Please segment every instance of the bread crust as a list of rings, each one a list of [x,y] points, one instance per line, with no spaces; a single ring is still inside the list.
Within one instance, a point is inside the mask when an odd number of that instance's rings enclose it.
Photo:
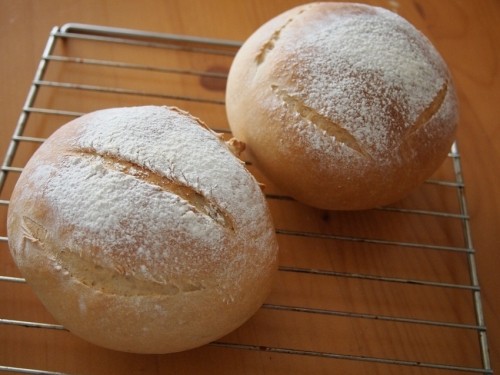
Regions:
[[[401,17],[381,8],[358,4],[336,3],[312,3],[288,10],[263,25],[247,39],[237,54],[231,67],[227,83],[226,106],[229,123],[235,137],[246,143],[249,155],[262,172],[285,192],[302,202],[319,208],[345,210],[373,208],[400,200],[418,186],[438,168],[448,153],[454,139],[458,118],[457,100],[451,76],[445,63],[427,38]]]
[[[269,293],[277,266],[277,243],[267,204],[257,183],[224,142],[197,119],[175,108],[149,106],[108,109],[85,115],[61,127],[39,149],[26,166],[13,192],[8,214],[8,231],[11,253],[23,275],[47,308],[60,323],[77,335],[95,344],[116,350],[141,353],[166,353],[190,349],[208,343],[232,331],[254,314]]]

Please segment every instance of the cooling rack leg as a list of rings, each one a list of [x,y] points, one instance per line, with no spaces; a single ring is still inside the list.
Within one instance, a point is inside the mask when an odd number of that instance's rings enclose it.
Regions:
[[[485,323],[480,291],[476,262],[469,221],[469,215],[465,196],[463,176],[461,163],[456,142],[452,145],[453,165],[458,186],[457,191],[460,210],[463,218],[461,219],[463,230],[465,247],[473,251],[468,252],[468,262],[471,280],[471,284],[478,289],[473,291],[473,296],[476,318],[478,326],[483,327],[486,327]],[[486,330],[485,328],[479,331],[479,340],[483,365],[485,369],[492,370],[489,355],[489,351]]]

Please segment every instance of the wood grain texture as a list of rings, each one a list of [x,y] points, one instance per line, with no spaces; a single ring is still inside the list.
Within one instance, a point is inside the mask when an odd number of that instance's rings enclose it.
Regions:
[[[500,172],[497,163],[500,157],[500,2],[493,0],[462,1],[458,0],[374,0],[366,2],[397,11],[430,38],[449,65],[458,91],[461,115],[457,139],[461,151],[472,235],[480,281],[493,369],[500,372],[500,317],[498,224],[500,220]],[[290,0],[268,1],[143,0],[93,0],[68,2],[64,0],[1,0],[0,5],[0,62],[2,122],[0,126],[0,158],[4,155],[51,28],[69,21],[243,41],[261,24],[284,10],[305,2]],[[331,373],[332,368],[343,374],[447,374],[451,372],[337,359],[287,355],[259,350],[244,351],[211,346],[169,356],[144,356],[107,351],[90,345],[61,330],[37,330],[0,324],[0,364],[63,371],[81,374],[120,374],[201,373],[282,374]],[[412,331],[404,324],[392,322],[380,324],[370,320],[280,311],[267,307],[238,330],[223,339],[227,342],[241,342],[318,350],[335,350],[342,353],[356,353],[361,347],[366,355],[396,357],[412,361],[415,351],[428,362],[442,361],[477,366],[476,336],[473,332],[444,329],[442,336],[437,336],[426,325]],[[438,298],[429,301],[428,287],[371,283],[351,277],[339,278],[332,291],[322,281],[326,276],[283,271],[279,275],[268,304],[307,304],[307,308],[371,313],[382,316],[403,313],[421,319],[430,318],[430,312],[441,311],[445,320],[451,313],[458,322],[473,321],[471,300],[462,290],[448,289],[439,292]],[[470,281],[460,272],[466,265],[463,259],[428,252],[424,254],[409,249],[318,238],[312,239],[280,235],[281,265],[348,273],[354,270],[361,273],[404,277],[408,276],[436,278],[444,282],[465,284]],[[452,237],[460,229],[459,224],[436,218],[422,221],[412,218],[402,223],[388,212],[369,212],[365,214],[322,212],[285,200],[271,200],[270,204],[277,227],[283,230],[309,230],[324,234],[333,232],[347,237],[353,234],[367,236],[382,234],[396,240],[412,238],[459,246],[463,240]],[[55,323],[25,284],[0,282],[0,318],[38,321]],[[431,186],[425,186],[425,194],[411,197],[404,204],[455,209],[457,204]],[[87,110],[94,104],[83,96],[49,95],[40,98],[40,102],[61,104],[74,109]],[[0,243],[0,275],[19,276],[4,243]],[[225,123],[225,113],[206,110],[206,123]],[[461,351],[450,351],[444,337],[466,343]],[[47,136],[57,124],[47,120],[35,136]],[[199,83],[184,80],[172,84],[180,93]],[[9,174],[1,199],[6,199],[17,177]],[[5,236],[6,206],[0,206],[0,236]],[[96,81],[123,82],[119,74],[111,73],[104,78],[95,77]],[[138,72],[131,80],[147,86],[159,83],[142,82]],[[36,148],[36,144],[26,146],[22,153],[28,155]],[[207,95],[220,98],[220,91],[207,89]],[[279,193],[269,182],[266,193]],[[449,301],[461,301],[449,312]],[[407,252],[407,261],[401,262],[400,252]],[[54,71],[55,76],[64,77],[67,71]],[[20,156],[15,162],[21,166],[25,161]]]

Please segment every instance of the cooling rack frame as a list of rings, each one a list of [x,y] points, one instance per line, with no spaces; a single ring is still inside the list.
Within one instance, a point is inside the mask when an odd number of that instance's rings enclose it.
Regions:
[[[474,307],[475,322],[470,324],[430,321],[421,319],[356,312],[336,311],[327,309],[269,303],[265,303],[262,308],[277,311],[292,311],[301,313],[339,316],[354,319],[371,319],[409,324],[421,324],[472,330],[476,331],[482,367],[470,367],[445,363],[429,363],[425,361],[375,357],[361,354],[357,355],[242,343],[227,342],[222,339],[209,345],[221,348],[255,351],[285,355],[302,356],[383,364],[414,368],[473,373],[492,374],[488,349],[488,343],[473,245],[459,151],[456,142],[449,153],[455,177],[455,181],[431,180],[426,182],[456,190],[459,212],[453,213],[393,207],[379,208],[389,212],[399,212],[404,215],[432,215],[452,218],[460,221],[464,246],[459,248],[436,245],[332,234],[324,234],[303,230],[275,229],[278,235],[287,236],[325,238],[329,240],[347,241],[388,246],[416,247],[427,250],[463,253],[467,258],[470,284],[466,285],[359,273],[280,265],[280,272],[303,273],[331,277],[348,277],[371,281],[419,285],[442,288],[461,288],[470,291]],[[52,53],[57,41],[67,43],[73,40],[84,40],[92,42],[165,49],[232,56],[242,43],[234,41],[150,32],[137,30],[72,23],[68,23],[51,31],[4,159],[0,172],[0,193],[3,189],[7,175],[20,173],[23,168],[12,165],[21,142],[42,143],[45,139],[23,135],[32,114],[76,117],[84,113],[63,109],[41,108],[34,105],[39,90],[44,87],[58,87],[68,89],[104,92],[120,95],[154,96],[169,99],[199,102],[206,100],[198,97],[171,95],[167,93],[153,93],[131,89],[45,80],[44,76],[48,66],[55,62],[63,63],[94,64],[107,67],[140,70],[156,70],[160,73],[187,74],[225,79],[224,73],[194,71],[189,69],[174,71],[163,68],[123,62],[98,60],[90,58],[57,56]],[[66,330],[58,324],[19,320],[0,316],[0,327],[7,326],[59,330]],[[0,364],[0,371],[33,374],[62,374],[49,370],[26,368]],[[0,283],[25,283],[22,278],[0,274]],[[285,195],[269,193],[266,198],[276,200],[292,200]],[[223,105],[223,101],[208,99],[208,103]],[[7,207],[9,203],[8,199],[1,199],[0,206]],[[0,243],[7,243],[7,237],[0,235]]]

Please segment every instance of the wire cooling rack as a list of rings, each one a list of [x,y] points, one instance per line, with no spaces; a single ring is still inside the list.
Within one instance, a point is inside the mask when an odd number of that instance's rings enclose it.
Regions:
[[[267,185],[265,191],[274,219],[281,251],[279,272],[273,292],[253,318],[233,333],[207,346],[185,353],[156,356],[126,355],[117,361],[116,354],[80,341],[55,322],[43,309],[14,266],[8,250],[5,224],[0,240],[0,370],[12,373],[47,374],[72,373],[160,373],[159,368],[175,368],[178,373],[257,373],[321,373],[420,374],[491,373],[483,313],[458,148],[454,144],[445,163],[435,175],[409,197],[395,205],[362,212],[327,212],[306,207],[283,195],[248,162],[248,169]],[[107,107],[153,104],[178,106],[201,118],[215,130],[230,136],[224,110],[224,91],[227,72],[240,43],[235,42],[79,24],[66,24],[51,31],[48,40],[3,163],[0,176],[0,210],[5,218],[12,189],[25,163],[36,149],[58,126],[86,112]],[[85,350],[94,366],[84,365],[75,352]],[[124,362],[127,370],[119,371],[119,362]],[[154,361],[156,372],[146,370]]]

